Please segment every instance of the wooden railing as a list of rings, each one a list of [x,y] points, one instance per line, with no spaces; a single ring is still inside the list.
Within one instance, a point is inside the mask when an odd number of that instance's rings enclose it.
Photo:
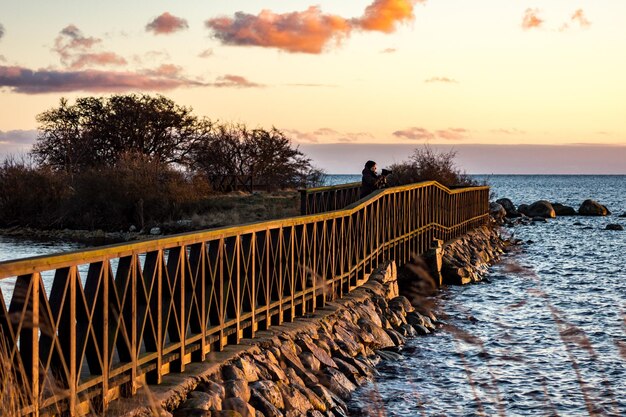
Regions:
[[[361,182],[357,182],[331,186],[321,187],[299,190],[301,198],[301,214],[303,215],[320,213],[342,209],[358,201],[360,198]]]
[[[115,398],[133,395],[143,383],[159,383],[166,373],[183,371],[189,362],[205,360],[210,353],[255,335],[259,331],[311,312],[363,283],[373,267],[382,261],[392,259],[401,264],[409,261],[411,254],[425,253],[433,238],[448,240],[485,223],[488,218],[488,187],[450,190],[433,181],[377,191],[365,200],[337,211],[173,236],[157,239],[0,263],[0,323],[9,361],[23,384],[28,405],[21,410],[22,415],[66,414],[75,415],[106,409],[109,402]]]

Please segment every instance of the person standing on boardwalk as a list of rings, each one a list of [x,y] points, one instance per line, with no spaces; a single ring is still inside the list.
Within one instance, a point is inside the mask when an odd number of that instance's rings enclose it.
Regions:
[[[377,169],[376,162],[370,160],[366,162],[365,166],[362,172],[362,179],[361,192],[360,197],[362,198],[377,190],[377,189],[384,188],[386,184],[386,177],[382,175],[378,175],[376,172]]]

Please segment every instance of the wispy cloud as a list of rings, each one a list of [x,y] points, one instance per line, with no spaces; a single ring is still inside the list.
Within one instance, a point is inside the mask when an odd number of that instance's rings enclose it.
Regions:
[[[186,19],[180,18],[172,15],[168,12],[164,12],[164,13],[157,17],[147,24],[145,28],[147,32],[152,32],[156,35],[163,34],[170,34],[187,29],[188,27],[188,23]]]
[[[223,87],[246,88],[255,88],[264,87],[264,85],[252,82],[242,76],[234,75],[230,75],[219,76],[216,80],[212,85],[216,87]]]
[[[0,39],[2,39],[5,33],[5,31],[4,27],[0,22]]]
[[[213,49],[209,49],[206,49],[199,53],[198,56],[200,58],[208,58],[214,55],[214,53]]]
[[[30,145],[34,143],[37,136],[38,132],[37,130],[19,130],[1,131],[0,129],[0,145]]]
[[[525,12],[522,23],[522,28],[527,30],[529,29],[538,28],[542,26],[545,21],[539,17],[540,10],[536,8],[528,8]]]
[[[501,128],[499,129],[494,129],[490,131],[493,133],[507,135],[521,135],[526,134],[526,131],[520,130],[516,128],[509,129]]]
[[[397,25],[413,18],[413,11],[416,3],[422,3],[426,0],[376,0],[366,8],[362,17],[349,19],[336,15],[324,13],[319,6],[312,6],[303,11],[284,13],[275,13],[269,10],[263,10],[257,15],[240,12],[235,13],[233,17],[220,17],[207,20],[205,24],[222,43],[229,45],[271,47],[294,53],[304,53],[319,54],[331,44],[338,44],[354,30],[392,32],[396,29]]]
[[[55,41],[54,51],[58,53],[63,64],[72,69],[79,69],[94,65],[99,66],[120,65],[124,65],[128,62],[122,57],[113,52],[104,51],[102,52],[92,52],[91,49],[96,45],[103,41],[98,38],[85,36],[75,25],[69,25],[61,30]]]
[[[433,131],[420,127],[412,127],[407,129],[393,132],[393,135],[397,137],[413,140],[432,140],[437,138],[447,140],[461,140],[467,138],[469,131],[463,128],[451,128]]]
[[[169,67],[169,75],[163,67],[159,69],[140,73],[115,71],[90,70],[66,71],[43,69],[36,70],[15,66],[0,66],[0,87],[8,87],[12,92],[27,94],[41,94],[55,92],[67,92],[76,91],[99,92],[152,91],[163,91],[188,86],[202,86],[206,84],[181,77],[178,73],[174,74]]]
[[[395,48],[386,48],[381,51],[381,53],[388,54],[394,53],[398,50]]]
[[[446,77],[432,77],[425,80],[423,81],[426,83],[444,83],[455,84],[459,82],[457,80]]]
[[[591,23],[587,18],[583,10],[584,9],[577,9],[571,17],[571,21],[576,23],[582,28],[587,28],[591,26]]]
[[[366,132],[341,132],[331,128],[325,127],[310,131],[303,131],[295,129],[285,129],[284,131],[287,135],[292,137],[296,142],[305,143],[318,143],[322,142],[331,143],[341,142],[344,143],[359,142],[365,140],[369,140],[374,138],[373,134]]]

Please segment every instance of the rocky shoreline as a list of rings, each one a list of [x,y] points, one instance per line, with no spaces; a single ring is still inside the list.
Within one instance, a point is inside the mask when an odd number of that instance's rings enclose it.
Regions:
[[[510,227],[518,225],[528,225],[538,222],[546,222],[547,220],[563,216],[582,216],[603,217],[610,216],[612,213],[607,207],[594,200],[590,199],[583,201],[577,210],[573,207],[564,205],[560,203],[553,203],[546,200],[540,200],[530,204],[521,204],[517,207],[509,198],[502,198],[490,203],[490,213],[497,223]],[[624,230],[624,226],[619,223],[609,223],[604,226],[605,230],[614,230],[619,231]],[[622,213],[618,218],[626,218],[626,213]]]
[[[344,298],[332,303],[313,317],[270,329],[265,336],[251,341],[251,346],[202,374],[187,378],[182,390],[174,390],[152,400],[161,405],[160,415],[179,417],[239,417],[264,416],[268,417],[291,416],[348,416],[350,412],[348,404],[351,394],[356,388],[376,376],[376,365],[381,361],[401,360],[400,350],[408,338],[430,334],[443,325],[420,298],[410,291],[401,296],[395,262],[380,265],[371,275],[367,283]],[[504,250],[504,243],[495,228],[482,227],[444,246],[442,255],[441,270],[445,282],[463,284],[480,280],[489,264],[497,261]],[[411,289],[422,286],[418,276],[429,268],[424,262],[407,267],[417,273]],[[123,414],[127,416],[147,416],[155,413],[144,406]],[[406,280],[409,272],[402,270],[401,278]]]

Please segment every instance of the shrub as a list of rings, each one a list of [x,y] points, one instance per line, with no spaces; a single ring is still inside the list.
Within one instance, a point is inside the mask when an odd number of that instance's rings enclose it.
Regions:
[[[117,164],[111,167],[94,168],[76,176],[74,183],[75,192],[67,206],[69,220],[67,226],[75,228],[102,228],[110,230],[127,229],[131,224],[143,229],[147,225],[174,219],[193,210],[194,206],[208,195],[209,189],[206,182],[196,177],[188,176],[183,172],[141,155],[126,154],[121,157]]]
[[[446,186],[468,186],[477,185],[476,181],[472,179],[464,172],[457,168],[454,160],[456,156],[456,152],[452,150],[445,152],[438,152],[433,150],[430,146],[426,145],[420,148],[416,148],[408,161],[394,164],[389,169],[393,170],[393,175],[389,179],[390,185],[399,185],[434,180]]]
[[[25,226],[40,228],[49,228],[58,226],[63,222],[62,203],[71,195],[71,188],[69,184],[69,178],[63,173],[55,173],[51,169],[43,167],[37,167],[29,160],[17,160],[13,158],[7,158],[0,167],[0,227]]]

